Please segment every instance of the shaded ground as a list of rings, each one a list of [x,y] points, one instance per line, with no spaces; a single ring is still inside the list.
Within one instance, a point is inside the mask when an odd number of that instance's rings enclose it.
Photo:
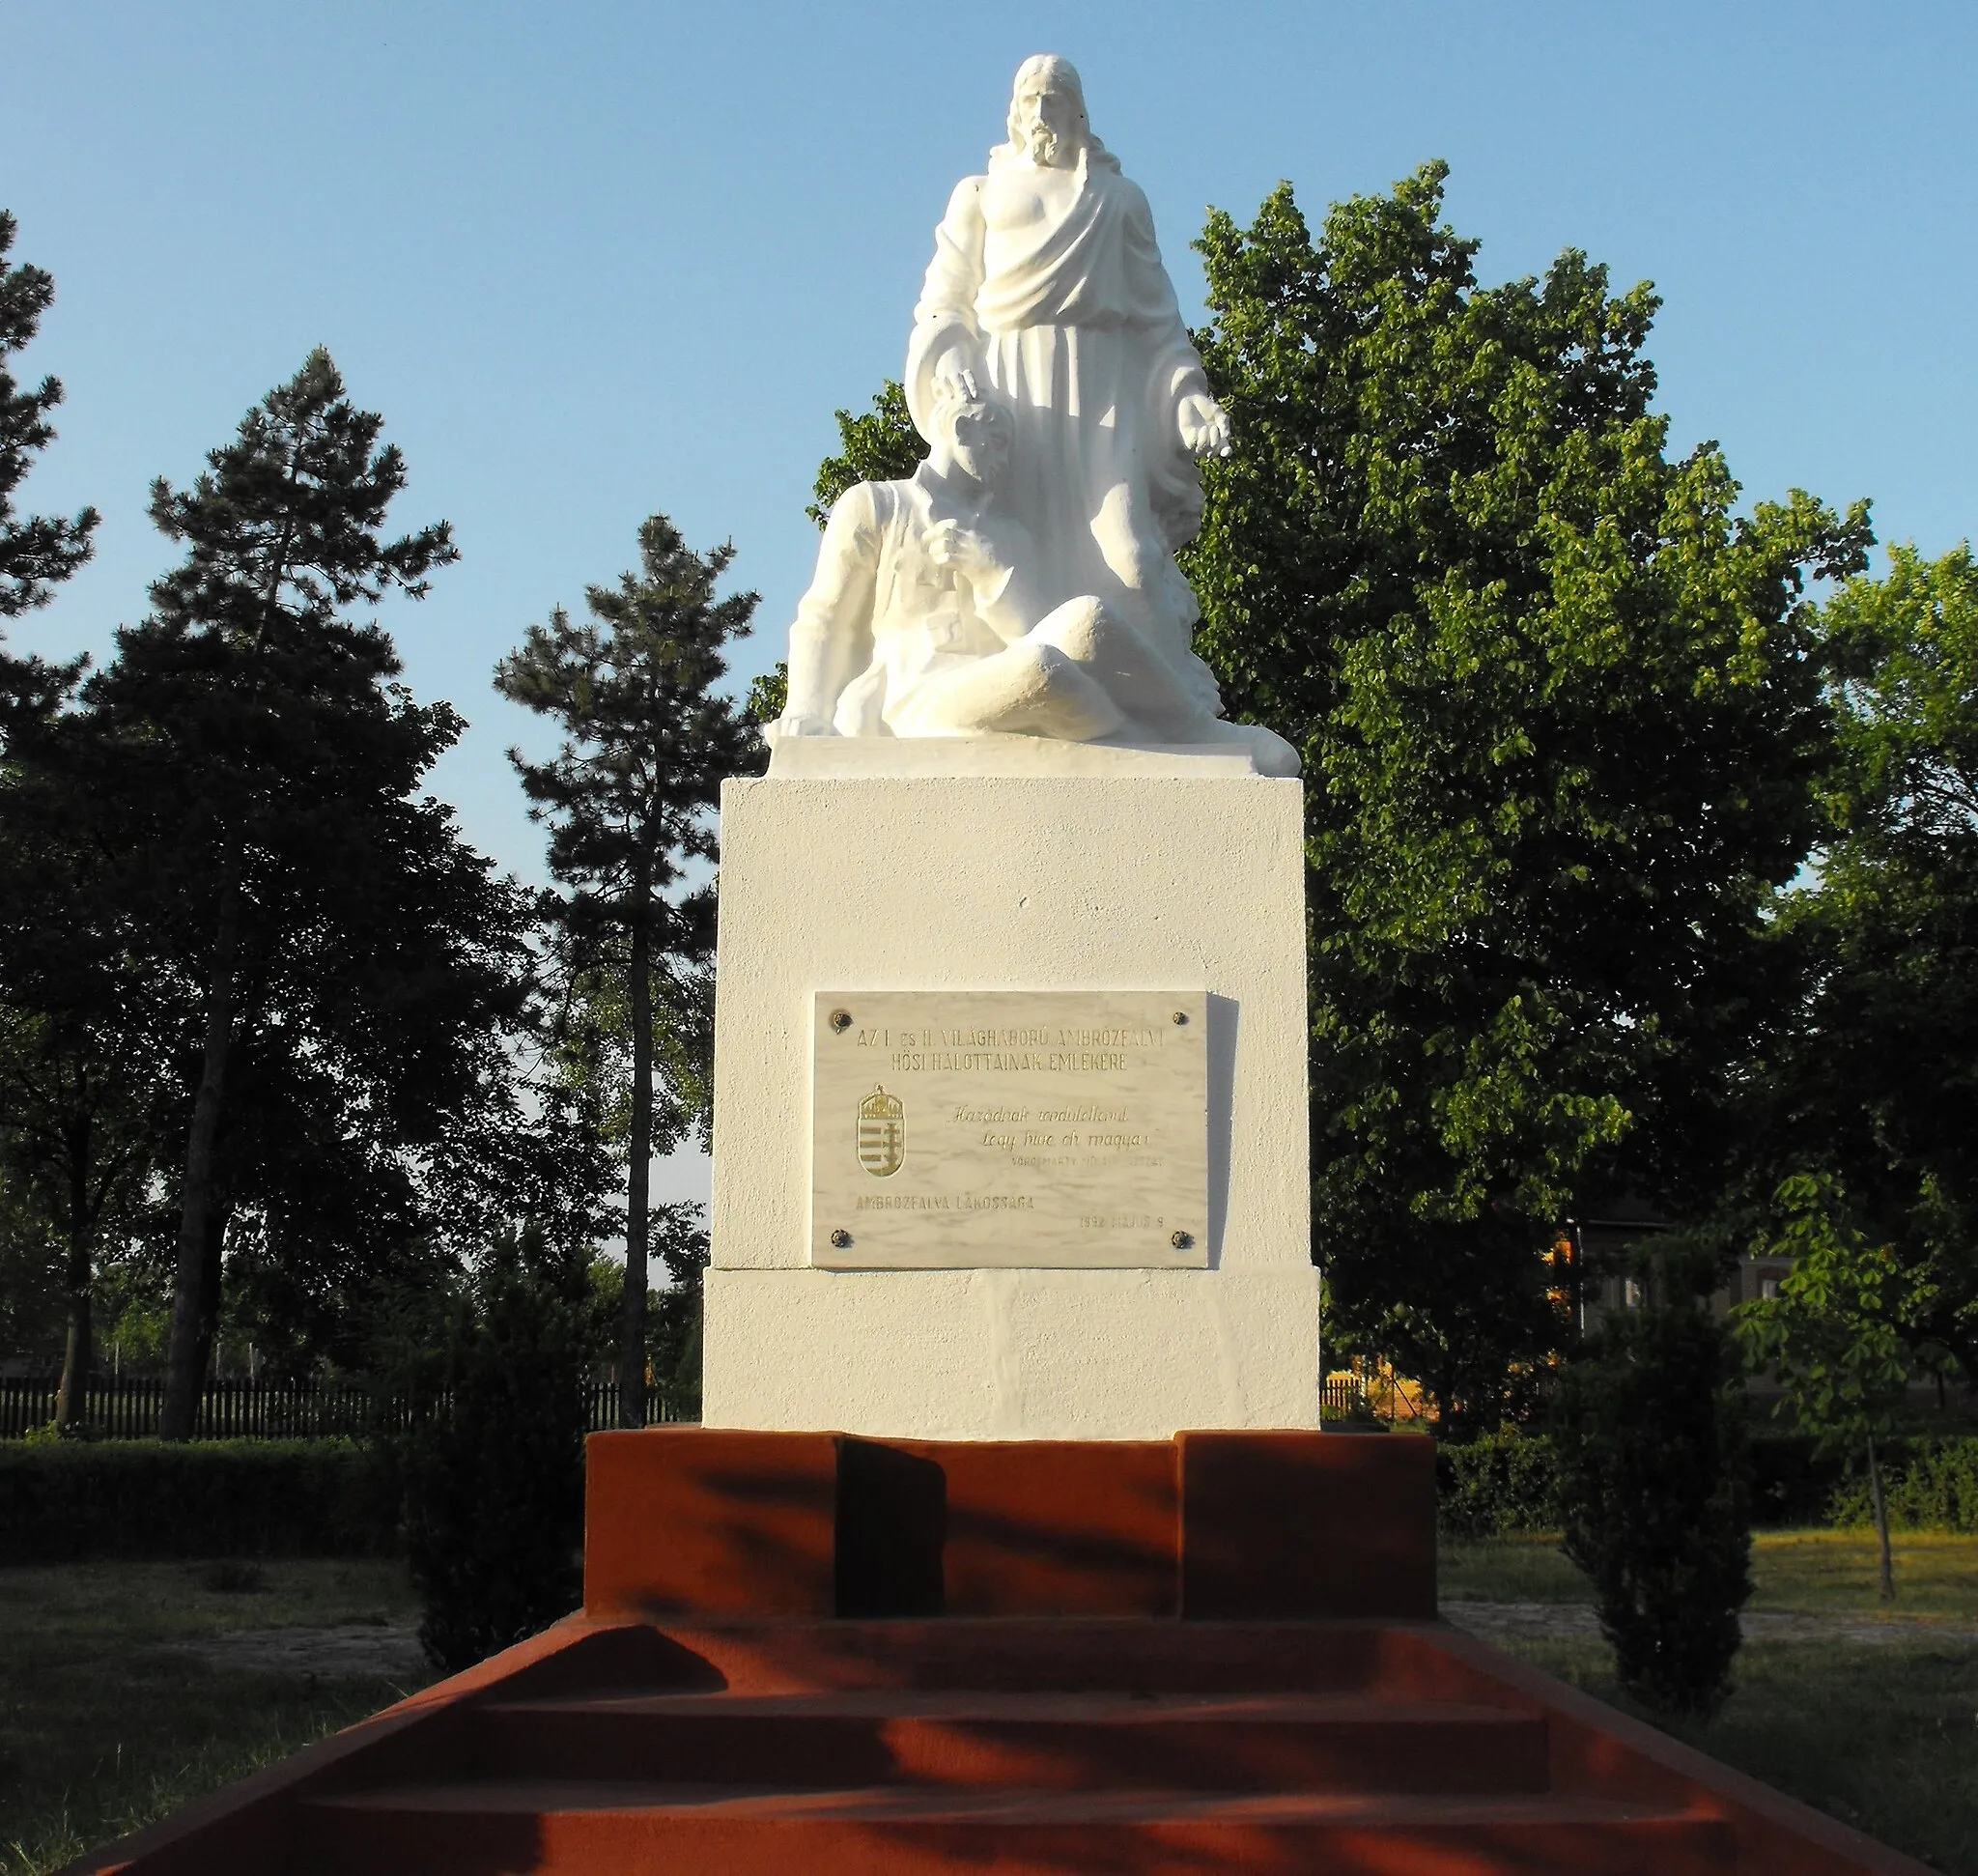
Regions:
[[[0,1871],[12,1876],[43,1871],[380,1708],[432,1679],[410,1637],[415,1607],[399,1562],[296,1560],[259,1565],[104,1564],[0,1569]]]

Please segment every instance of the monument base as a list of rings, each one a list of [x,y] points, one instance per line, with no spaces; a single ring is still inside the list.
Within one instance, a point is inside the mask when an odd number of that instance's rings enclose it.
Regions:
[[[703,1402],[709,1427],[823,1431],[926,1439],[1167,1439],[1187,1427],[1317,1429],[1319,1413],[1319,1287],[1310,1257],[1303,810],[1300,783],[1233,771],[1227,752],[1091,750],[1011,737],[879,746],[881,754],[911,753],[915,774],[771,775],[723,786],[712,1236],[704,1329]],[[858,992],[1189,992],[1204,1016],[1207,1094],[1196,1096],[1207,1182],[1188,1240],[1202,1268],[1060,1268],[1063,1224],[1024,1234],[1024,1221],[1066,1207],[1044,1171],[1012,1217],[1008,1268],[827,1269],[814,1265],[812,1059],[821,993],[862,1009]],[[903,1093],[890,1057],[875,1049],[875,1078]],[[1034,1099],[1024,1076],[1009,1076],[991,1095]],[[820,760],[866,753],[815,738]],[[1133,765],[1104,774],[1064,769],[1066,761]],[[1148,1259],[1173,1260],[1165,1228]],[[1023,773],[980,773],[991,754]]]
[[[964,1442],[862,1439],[831,1433],[753,1433],[683,1428],[592,1435],[589,1443],[584,1606],[590,1617],[1042,1616],[1427,1620],[1435,1614],[1435,1479],[1432,1442],[1414,1435],[1188,1431],[1170,1440]]]
[[[1310,1266],[1286,1271],[959,1270],[829,1271],[714,1268],[706,1273],[705,1401],[708,1425],[758,1430],[828,1431],[916,1439],[1166,1440],[1185,1427],[1315,1429],[1318,1418],[1319,1272]]]

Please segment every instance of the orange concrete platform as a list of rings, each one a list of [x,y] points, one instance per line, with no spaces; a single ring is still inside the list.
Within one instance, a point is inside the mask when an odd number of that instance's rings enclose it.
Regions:
[[[1398,1436],[1187,1435],[1170,1446],[960,1446],[666,1430],[593,1438],[584,1613],[75,1866],[76,1875],[492,1876],[723,1872],[725,1876],[904,1876],[990,1869],[1041,1875],[1338,1871],[1363,1876],[1545,1876],[1569,1871],[1920,1875],[1920,1866],[1434,1621],[1432,1481],[1427,1441]]]

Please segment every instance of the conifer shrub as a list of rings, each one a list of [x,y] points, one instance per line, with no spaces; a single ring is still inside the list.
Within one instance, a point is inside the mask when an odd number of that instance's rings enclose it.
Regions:
[[[580,1265],[560,1263],[534,1233],[491,1252],[454,1315],[446,1364],[449,1407],[430,1413],[404,1443],[407,1548],[413,1584],[424,1605],[420,1640],[437,1666],[455,1672],[539,1631],[579,1603],[583,1474],[586,1273]]]
[[[1699,1304],[1681,1301],[1615,1318],[1585,1356],[1565,1370],[1556,1395],[1554,1428],[1565,1550],[1594,1583],[1600,1625],[1615,1653],[1619,1679],[1643,1703],[1665,1713],[1709,1715],[1730,1691],[1730,1669],[1739,1643],[1738,1612],[1750,1594],[1746,1414],[1736,1361],[1721,1328]]]

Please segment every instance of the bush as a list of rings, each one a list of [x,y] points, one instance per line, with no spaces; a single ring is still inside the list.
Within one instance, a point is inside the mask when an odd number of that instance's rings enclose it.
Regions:
[[[398,1486],[389,1458],[348,1438],[294,1441],[238,1440],[170,1444],[155,1440],[53,1441],[0,1445],[0,1563],[42,1563],[109,1558],[139,1560],[298,1554],[339,1556],[390,1554],[398,1549]]]
[[[413,1583],[425,1606],[419,1637],[433,1662],[454,1672],[535,1633],[574,1608],[580,1600],[585,1366],[581,1316],[590,1279],[582,1266],[554,1266],[539,1236],[526,1234],[494,1253],[455,1318],[447,1364],[451,1410],[429,1418],[405,1443],[407,1546]]]
[[[1569,1365],[1560,1380],[1556,1423],[1565,1549],[1595,1584],[1601,1628],[1614,1649],[1620,1680],[1637,1698],[1666,1713],[1710,1713],[1729,1691],[1729,1670],[1739,1642],[1738,1611],[1750,1593],[1745,1408],[1736,1364],[1721,1329],[1701,1307],[1677,1305],[1616,1318],[1590,1357]]]
[[[1909,1441],[1893,1449],[1883,1482],[1888,1521],[1893,1527],[1966,1534],[1978,1532],[1978,1437]],[[1867,1479],[1850,1478],[1833,1492],[1829,1508],[1830,1522],[1843,1526],[1867,1525],[1874,1520]]]
[[[1515,1533],[1558,1530],[1561,1523],[1557,1456],[1551,1438],[1507,1429],[1467,1445],[1440,1447],[1437,1454],[1438,1525],[1443,1536],[1469,1541]]]

